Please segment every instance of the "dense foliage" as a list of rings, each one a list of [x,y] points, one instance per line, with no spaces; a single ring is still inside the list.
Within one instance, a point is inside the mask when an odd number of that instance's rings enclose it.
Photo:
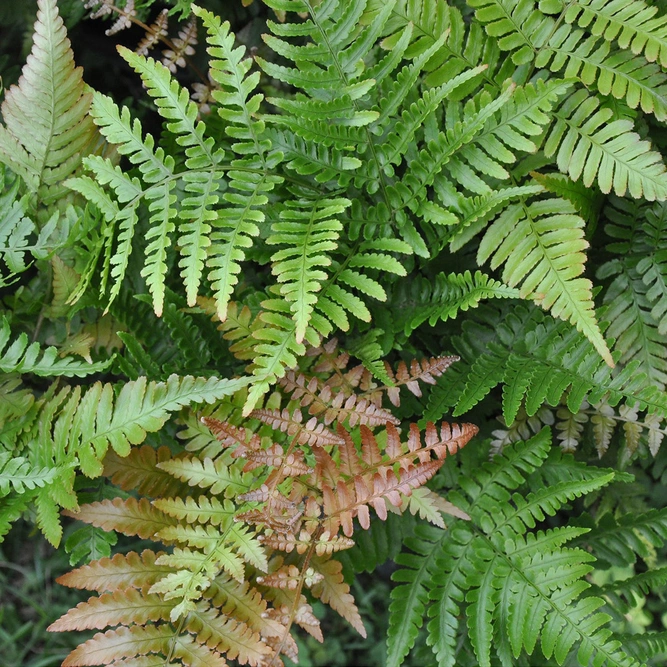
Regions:
[[[334,611],[362,636],[379,633],[355,596],[363,583],[382,587],[385,574],[363,576],[389,562],[394,583],[388,613],[385,656],[364,657],[379,664],[660,666],[667,655],[666,611],[659,598],[667,580],[667,451],[661,447],[667,416],[667,173],[663,157],[667,111],[667,19],[661,3],[638,0],[260,0],[228,3],[38,0],[31,49],[20,76],[0,57],[0,72],[14,83],[3,90],[0,131],[0,533],[8,549],[31,524],[77,568],[57,578],[61,585],[94,593],[49,624],[52,632],[101,630],[50,664],[124,666],[334,664],[326,633]],[[109,66],[135,82],[129,99],[102,76],[98,84],[76,65],[66,25],[84,32],[106,18],[107,41],[123,40]],[[324,658],[317,659],[312,640],[324,643]]]

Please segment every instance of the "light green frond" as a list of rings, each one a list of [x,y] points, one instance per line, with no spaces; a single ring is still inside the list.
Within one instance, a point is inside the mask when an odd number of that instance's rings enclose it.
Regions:
[[[611,45],[594,37],[586,36],[584,32],[579,30],[572,30],[570,26],[561,26],[550,39],[548,45],[542,49],[536,60],[536,67],[547,67],[554,72],[562,72],[565,77],[578,79],[587,86],[596,86],[601,95],[611,95],[617,99],[624,100],[632,110],[639,107],[645,112],[654,114],[659,120],[667,119],[667,78],[657,65],[646,63],[643,58],[634,56],[628,51],[612,50]]]
[[[159,498],[153,501],[153,505],[167,514],[180,520],[184,520],[190,523],[210,523],[215,526],[228,527],[233,519],[235,507],[231,501],[225,500],[221,502],[216,498],[202,495],[196,500],[190,497],[185,499],[177,498]]]
[[[147,432],[155,432],[162,427],[171,413],[188,404],[213,401],[235,392],[247,382],[240,380],[225,380],[172,376],[165,382],[148,382],[143,378],[125,384],[115,398],[112,385],[96,383],[82,393],[77,386],[72,393],[67,406],[53,422],[54,436],[57,442],[59,433],[65,450],[78,457],[81,469],[89,476],[96,476],[102,473],[101,460],[110,445],[120,456],[127,456],[132,444],[140,444],[146,437]]]
[[[570,202],[575,208],[578,214],[594,229],[598,221],[604,199],[600,192],[579,182],[572,181],[566,174],[554,173],[543,174],[538,172],[530,172],[533,179],[548,191]]]
[[[151,134],[143,135],[141,124],[137,118],[132,121],[128,107],[119,108],[110,97],[96,92],[93,97],[91,114],[100,131],[107,140],[116,146],[119,153],[128,157],[131,163],[138,166],[146,182],[150,184],[158,182],[173,175],[174,167],[174,157],[165,154],[164,149],[155,146],[155,141]],[[93,162],[87,162],[88,168],[92,168]]]
[[[272,235],[266,240],[269,245],[287,246],[274,253],[271,258],[273,264],[272,271],[281,285],[280,292],[290,304],[296,326],[296,343],[302,343],[317,298],[316,293],[320,291],[323,283],[328,277],[321,267],[327,267],[331,265],[329,253],[337,248],[339,235],[343,228],[338,218],[352,202],[346,199],[321,199],[316,201],[300,200],[286,203],[286,207],[281,211],[280,220],[272,224]]]
[[[571,24],[575,23],[591,31],[592,35],[598,35],[609,41],[615,40],[622,49],[630,49],[635,54],[641,54],[650,62],[658,61],[663,67],[667,67],[667,21],[664,16],[657,16],[659,9],[640,0],[577,0],[562,7],[564,21]]]
[[[0,320],[0,372],[7,373],[33,373],[37,375],[46,377],[61,376],[75,376],[82,377],[105,370],[111,362],[109,361],[90,363],[70,357],[60,357],[55,347],[48,347],[43,350],[38,342],[29,343],[27,334],[23,333],[19,335],[11,342],[11,333],[9,323],[3,316]]]
[[[63,20],[59,15],[56,0],[39,0],[32,51],[18,84],[8,89],[0,109],[5,125],[0,127],[0,160],[23,178],[30,190],[36,193],[44,203],[52,203],[65,193],[59,185],[77,169],[83,156],[91,149],[96,132],[88,113],[91,97],[85,90],[80,68],[75,68],[73,57]]]
[[[59,472],[57,468],[44,467],[35,469],[25,457],[13,457],[8,453],[0,453],[0,496],[7,496],[11,491],[22,495],[27,490],[31,490],[51,484],[56,478]]]
[[[157,467],[194,487],[210,489],[210,493],[218,495],[223,493],[228,499],[250,490],[252,478],[249,474],[241,472],[242,465],[228,465],[221,456],[214,461],[208,458],[202,460],[192,457],[193,458],[173,459],[158,463]]]
[[[247,171],[241,170],[229,172],[230,181],[228,190],[222,196],[226,206],[218,210],[216,219],[212,221],[214,229],[211,235],[211,244],[207,252],[207,266],[212,269],[208,276],[214,290],[219,318],[224,321],[227,315],[227,309],[234,287],[238,281],[238,275],[241,271],[240,262],[244,260],[246,251],[253,246],[253,239],[259,235],[259,225],[265,221],[265,215],[262,209],[268,202],[268,193],[283,179],[273,176],[265,176]]]
[[[601,105],[599,99],[588,95],[587,90],[581,89],[570,96],[556,113],[556,120],[545,144],[544,151],[548,157],[555,155],[559,169],[576,181],[581,178],[586,187],[596,182],[603,193],[615,192],[620,197],[628,191],[633,198],[644,198],[650,201],[667,199],[667,175],[663,161],[659,153],[652,151],[649,143],[641,140],[633,130],[632,122],[625,119],[614,119],[614,111]]]
[[[584,223],[569,202],[555,198],[510,205],[487,230],[478,250],[478,262],[483,263],[490,259],[492,269],[504,264],[503,281],[512,288],[520,285],[521,298],[531,297],[556,317],[569,321],[589,339],[608,364],[613,366],[612,359],[595,317],[591,282],[581,276],[586,258],[583,252],[588,246],[583,233]]]
[[[197,118],[197,105],[191,101],[188,91],[181,87],[172,77],[170,70],[161,63],[153,59],[140,56],[124,47],[119,47],[120,54],[140,75],[147,88],[148,94],[152,97],[161,116],[167,120],[166,128],[175,136],[178,144],[185,147],[186,166],[191,169],[202,169],[219,163],[225,154],[222,149],[214,150],[214,139],[205,137],[205,124]]]
[[[439,134],[430,142],[409,165],[401,180],[390,187],[388,198],[399,221],[406,215],[401,209],[409,209],[429,220],[433,219],[433,211],[427,207],[428,213],[422,213],[422,203],[426,198],[426,188],[432,184],[436,176],[461,148],[472,141],[482,130],[488,121],[510,98],[514,90],[514,86],[510,86],[494,100],[486,98],[477,112],[471,114]],[[449,221],[452,216],[446,216]]]
[[[243,411],[245,415],[249,414],[263,395],[268,392],[272,384],[285,375],[286,369],[297,367],[299,358],[305,354],[305,345],[296,341],[296,324],[292,316],[290,304],[285,299],[269,298],[261,303],[262,311],[258,317],[263,325],[253,332],[252,337],[255,341],[253,361],[253,383],[249,390],[247,399]],[[314,345],[319,345],[320,339],[313,326],[318,323],[320,328],[327,329],[330,325],[320,317],[311,317],[312,326],[306,328],[304,339]]]
[[[263,95],[254,91],[258,85],[260,77],[258,72],[248,74],[253,62],[251,58],[245,58],[245,49],[242,45],[234,48],[235,37],[230,31],[229,22],[221,22],[219,18],[210,12],[195,6],[193,10],[202,20],[208,32],[208,52],[211,57],[210,65],[212,78],[220,85],[220,90],[213,91],[213,97],[220,105],[217,112],[228,124],[226,131],[229,136],[237,141],[232,144],[232,149],[239,155],[243,156],[243,164],[247,166],[251,164],[266,164],[267,154],[271,147],[270,141],[262,136],[265,128],[264,122],[256,117]]]

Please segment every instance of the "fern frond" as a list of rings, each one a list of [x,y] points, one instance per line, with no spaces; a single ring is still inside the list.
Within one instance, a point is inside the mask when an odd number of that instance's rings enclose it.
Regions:
[[[661,251],[660,232],[663,225],[662,217],[652,215],[641,225],[637,223],[635,216],[641,216],[644,210],[631,202],[612,200],[612,205],[607,208],[606,213],[610,223],[605,226],[605,231],[615,242],[607,247],[617,257],[599,266],[597,274],[599,278],[613,278],[604,295],[604,302],[610,305],[606,317],[610,322],[608,334],[616,339],[615,347],[622,353],[620,360],[625,363],[637,361],[641,370],[651,382],[663,387],[667,381],[667,362],[658,319],[654,319],[653,313],[660,310],[661,279],[660,260]],[[648,293],[657,296],[658,305],[653,307]],[[654,280],[652,289],[645,284],[649,280]],[[653,207],[659,212],[662,206],[657,204]]]
[[[103,558],[60,576],[57,581],[61,584],[69,587],[94,591],[99,593],[130,588],[142,589],[153,584],[158,579],[172,572],[172,568],[156,564],[156,560],[161,554],[145,549],[141,554],[130,552],[126,554],[117,554],[110,558]]]
[[[504,264],[503,281],[511,287],[520,284],[520,296],[524,298],[532,296],[539,305],[551,311],[553,315],[569,321],[588,338],[609,365],[614,363],[595,318],[591,282],[579,276],[583,273],[585,258],[583,251],[588,245],[583,234],[584,221],[576,214],[574,208],[563,199],[554,198],[534,202],[528,205],[524,202],[510,205],[488,229],[478,249],[478,260],[481,264],[491,258],[492,269]]]
[[[419,526],[415,532],[415,537],[406,539],[404,544],[412,552],[401,552],[396,558],[396,565],[403,566],[392,575],[392,580],[401,584],[392,589],[391,597],[392,601],[389,607],[390,628],[387,641],[387,667],[400,667],[407,655],[414,645],[425,614],[429,593],[428,586],[435,563],[435,559],[439,554],[441,534],[427,526]]]
[[[12,490],[20,494],[24,493],[26,489],[30,490],[52,484],[60,471],[56,468],[45,467],[36,469],[32,467],[29,461],[23,457],[13,457],[8,453],[0,453],[0,496],[7,496]]]
[[[584,399],[595,405],[604,397],[612,407],[622,401],[660,415],[667,415],[667,406],[658,387],[646,385],[645,376],[636,372],[636,362],[629,364],[611,379],[611,369],[605,365],[586,339],[566,325],[543,319],[538,310],[514,309],[515,313],[497,327],[499,335],[475,360],[463,391],[459,396],[455,416],[471,408],[499,383],[514,383],[519,397],[525,397],[527,415],[534,415],[545,401],[557,406],[568,387],[567,404],[571,412],[577,413]],[[516,356],[512,369],[506,369],[511,356]]]
[[[536,58],[536,66],[547,67],[555,73],[564,69],[563,75],[569,78],[574,76],[587,86],[595,85],[601,95],[611,95],[617,99],[624,100],[632,110],[639,107],[645,112],[654,114],[661,121],[667,117],[667,80],[658,65],[647,64],[643,58],[633,56],[630,52],[612,51],[610,44],[594,37],[586,36],[583,31],[573,30],[568,26],[562,26],[554,34]]]
[[[122,626],[115,630],[110,630],[103,634],[99,633],[69,654],[63,663],[63,667],[83,667],[97,665],[108,665],[116,660],[153,653],[165,653],[169,640],[175,636],[175,630],[167,624],[157,626],[133,626],[129,628]]]
[[[57,350],[54,346],[42,350],[38,342],[29,343],[27,334],[22,333],[10,343],[11,335],[9,323],[3,316],[0,320],[0,371],[4,373],[33,373],[40,376],[50,377],[57,376],[74,376],[83,377],[87,375],[104,371],[112,361],[89,363],[69,357],[60,358]]]
[[[5,125],[0,127],[0,160],[23,179],[31,192],[36,193],[42,202],[49,204],[65,194],[60,184],[78,168],[82,158],[91,148],[96,132],[88,112],[92,96],[85,89],[80,68],[75,68],[73,56],[63,21],[58,12],[56,0],[39,0],[32,52],[19,81],[7,91],[0,109]]]
[[[517,65],[525,64],[533,60],[541,43],[549,34],[553,25],[553,20],[537,9],[531,0],[519,2],[512,0],[471,0],[470,4],[475,10],[475,16],[485,27],[486,33],[497,39],[498,46],[504,51],[512,51],[512,60]]]
[[[590,546],[599,558],[613,565],[623,566],[635,563],[637,555],[644,559],[651,558],[652,549],[662,547],[667,541],[667,511],[660,509],[632,515],[626,515],[617,519],[607,513],[596,522],[586,515],[577,522],[590,529],[586,536],[578,539],[578,543]]]
[[[166,527],[175,525],[176,521],[164,513],[160,511],[144,498],[139,501],[131,497],[124,501],[119,498],[112,500],[104,500],[80,506],[77,512],[67,514],[80,520],[108,531],[114,531],[131,536],[138,536],[142,539],[148,539]]]
[[[464,312],[471,308],[477,307],[482,300],[498,298],[520,298],[520,293],[518,289],[509,287],[499,281],[493,279],[479,271],[475,272],[474,276],[467,270],[464,274],[450,274],[440,273],[436,275],[430,286],[430,293],[427,299],[420,298],[411,310],[404,327],[404,331],[407,336],[424,322],[428,321],[430,326],[434,326],[437,322],[455,318],[460,311]]]
[[[98,629],[121,624],[126,625],[132,622],[143,625],[150,621],[168,620],[170,611],[174,604],[163,600],[159,597],[140,590],[130,588],[124,591],[118,591],[91,598],[86,602],[82,602],[62,616],[48,627],[49,631],[56,632],[89,629]]]
[[[250,476],[241,472],[238,466],[228,466],[230,465],[221,457],[213,461],[207,457],[202,461],[196,458],[186,458],[168,460],[157,464],[160,469],[187,483],[192,487],[209,488],[211,493],[216,494],[224,492],[230,497],[247,492],[250,488]]]
[[[617,0],[613,2],[604,2],[600,0],[578,0],[564,8],[563,17],[566,23],[576,23],[582,27],[590,29],[593,35],[599,35],[609,41],[615,40],[622,49],[630,48],[634,54],[641,54],[650,62],[658,61],[663,67],[667,66],[667,22],[664,16],[656,16],[658,8],[647,4],[641,0]]]
[[[592,491],[613,479],[614,473],[582,467],[580,480],[562,481],[562,492],[544,489],[544,496],[511,494],[546,459],[550,446],[550,434],[546,429],[533,439],[502,455],[461,479],[465,495],[455,494],[455,502],[471,516],[471,522],[458,522],[447,531],[431,528],[409,543],[417,550],[409,555],[408,567],[394,577],[409,582],[397,589],[394,613],[403,613],[405,609],[413,609],[407,629],[413,636],[421,621],[428,598],[434,601],[430,609],[429,640],[440,664],[453,666],[456,662],[455,644],[462,611],[466,615],[472,647],[480,665],[491,665],[492,653],[518,659],[523,652],[533,655],[540,634],[542,653],[562,664],[576,642],[580,662],[586,665],[593,655],[609,664],[637,667],[637,663],[622,651],[619,643],[604,626],[610,618],[598,611],[604,601],[581,594],[590,586],[584,580],[593,557],[585,552],[561,545],[586,531],[577,528],[561,535],[556,531],[527,533],[544,511],[554,512],[575,493]],[[398,647],[392,649],[393,665],[399,663],[415,641],[408,635]],[[506,509],[505,519],[497,512],[500,505]],[[542,508],[530,518],[532,506]],[[392,623],[406,623],[395,615]],[[591,484],[578,486],[584,479]],[[522,514],[528,521],[516,520]]]
[[[295,338],[297,343],[302,343],[317,299],[315,293],[320,291],[322,283],[327,279],[327,274],[318,267],[330,266],[331,261],[326,253],[336,249],[338,238],[343,226],[336,218],[351,204],[347,199],[325,199],[312,202],[304,200],[288,202],[286,208],[281,212],[280,221],[272,223],[272,234],[267,240],[267,244],[288,246],[274,253],[271,258],[273,263],[272,271],[281,285],[280,292],[290,304],[296,326]]]
[[[312,559],[311,563],[314,570],[323,576],[322,580],[311,588],[313,595],[329,605],[352,625],[363,638],[367,636],[365,628],[353,599],[349,592],[350,588],[344,580],[342,572],[342,565],[338,561],[317,556]]]
[[[603,193],[615,192],[619,197],[629,192],[633,198],[644,198],[650,201],[667,199],[667,175],[661,156],[656,152],[651,150],[648,142],[640,141],[630,120],[614,118],[613,110],[600,106],[600,101],[582,89],[571,94],[556,113],[556,120],[545,143],[544,151],[548,158],[555,154],[559,169],[576,181],[580,178],[586,186],[591,186],[595,180]]]

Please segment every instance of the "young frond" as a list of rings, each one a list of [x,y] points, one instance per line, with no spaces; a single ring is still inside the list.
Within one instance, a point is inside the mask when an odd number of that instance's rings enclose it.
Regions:
[[[188,637],[190,650],[212,650],[232,661],[259,666],[283,654],[296,659],[296,646],[288,633],[293,622],[322,640],[322,629],[305,595],[322,600],[365,636],[364,626],[337,555],[353,547],[354,518],[359,519],[357,530],[370,528],[370,508],[386,521],[390,505],[394,513],[419,512],[443,527],[442,511],[465,516],[433,491],[422,488],[436,471],[478,432],[472,424],[427,424],[423,432],[413,423],[403,439],[395,424],[398,420],[361,395],[362,388],[377,389],[370,379],[350,368],[344,388],[316,377],[317,404],[307,420],[300,409],[257,409],[250,415],[261,427],[239,426],[207,415],[202,421],[217,439],[219,447],[201,446],[199,430],[190,427],[185,437],[194,439],[189,453],[172,456],[166,447],[155,451],[147,445],[123,458],[112,454],[104,471],[124,487],[154,496],[105,499],[85,504],[68,514],[102,529],[168,545],[168,553],[146,552],[102,559],[61,578],[61,583],[101,593],[69,611],[49,628],[54,631],[119,626],[86,642],[69,655],[65,663],[75,665],[139,656],[150,643],[150,653],[169,657],[175,644]],[[388,391],[404,386],[419,396],[419,382],[434,383],[455,358],[436,357],[386,370],[393,382]],[[335,340],[316,351],[322,355],[319,374],[337,377],[329,363],[336,355]],[[125,413],[141,400],[120,394]],[[305,396],[287,386],[295,401]],[[274,437],[266,438],[267,425]],[[339,372],[346,361],[338,359]]]
[[[92,95],[85,91],[81,69],[75,67],[72,53],[63,20],[59,14],[56,0],[39,0],[32,52],[18,83],[7,90],[0,111],[5,124],[0,126],[0,161],[21,177],[31,192],[36,194],[42,203],[51,204],[65,194],[60,184],[79,167],[82,157],[91,150],[96,136],[95,127],[88,113]]]

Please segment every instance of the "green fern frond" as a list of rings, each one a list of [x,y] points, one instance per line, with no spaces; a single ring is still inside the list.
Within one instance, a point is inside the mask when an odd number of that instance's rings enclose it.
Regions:
[[[574,207],[579,215],[594,229],[598,221],[603,201],[603,197],[600,192],[593,188],[587,187],[582,183],[573,181],[565,174],[555,173],[544,174],[537,172],[531,172],[532,178],[550,192],[561,198],[568,200]],[[592,232],[589,230],[587,236],[591,236]]]
[[[609,41],[615,40],[622,49],[630,48],[634,54],[641,54],[650,62],[658,61],[663,67],[667,66],[667,23],[664,16],[656,16],[659,8],[647,4],[641,0],[614,0],[608,3],[601,0],[577,0],[575,2],[562,7],[564,21],[570,24],[575,23],[590,30],[593,35],[598,35]]]
[[[552,199],[510,205],[489,228],[480,244],[477,257],[479,264],[491,259],[491,267],[496,268],[504,263],[503,281],[511,287],[519,285],[521,298],[533,297],[536,302],[555,316],[569,321],[588,338],[608,364],[613,366],[611,355],[597,324],[592,295],[592,284],[587,279],[580,277],[584,270],[585,257],[583,250],[588,246],[583,233],[584,222],[569,203],[562,199]]]
[[[580,178],[587,187],[596,181],[604,194],[614,191],[619,197],[629,192],[633,198],[644,198],[650,201],[667,199],[667,174],[660,154],[651,150],[648,142],[639,140],[630,120],[614,118],[613,110],[601,106],[598,98],[589,96],[586,90],[580,89],[570,96],[556,113],[556,120],[545,143],[544,150],[547,157],[555,155],[559,169],[576,181]]]
[[[663,509],[616,518],[607,513],[596,521],[586,514],[576,522],[589,529],[585,537],[577,540],[580,544],[590,547],[598,558],[612,565],[625,566],[636,563],[637,555],[644,559],[651,559],[654,548],[661,548],[667,541],[667,510]]]
[[[390,640],[390,664],[398,665],[413,645],[429,598],[428,644],[434,651],[439,665],[456,665],[456,645],[462,614],[466,616],[470,639],[479,665],[489,666],[497,655],[503,662],[519,659],[523,652],[533,656],[539,639],[542,654],[561,664],[575,647],[579,664],[588,666],[590,658],[605,664],[634,667],[639,664],[623,651],[620,643],[606,627],[609,617],[598,610],[605,602],[584,593],[590,586],[585,579],[595,558],[581,549],[563,546],[587,530],[579,527],[528,533],[547,513],[552,514],[577,495],[589,493],[609,483],[615,473],[580,465],[580,479],[562,480],[556,487],[524,496],[512,491],[521,486],[529,475],[543,464],[550,449],[550,432],[546,429],[531,440],[506,449],[499,457],[458,478],[465,496],[457,493],[449,497],[472,517],[470,522],[456,521],[446,532],[433,528],[418,534],[419,539],[405,541],[414,551],[404,557],[406,566],[393,577],[406,583],[394,589],[390,623],[405,632],[393,635],[402,641]]]
[[[43,203],[50,204],[66,193],[60,184],[78,168],[82,157],[90,150],[97,134],[88,113],[91,97],[85,90],[80,68],[76,68],[63,20],[59,15],[56,0],[39,0],[32,52],[19,83],[8,90],[0,109],[5,125],[0,127],[0,160],[21,177],[32,193],[36,193]]]
[[[535,61],[536,66],[548,68],[553,72],[562,72],[565,77],[578,79],[587,86],[596,86],[601,95],[611,95],[617,99],[624,100],[632,110],[639,107],[645,112],[654,114],[659,121],[667,119],[667,79],[661,69],[656,65],[647,63],[643,58],[634,56],[628,51],[613,51],[609,43],[586,35],[583,31],[572,30],[570,26],[561,26],[550,39],[547,46],[542,49]]]
[[[545,401],[552,405],[557,405],[568,388],[567,405],[571,412],[577,413],[584,399],[595,405],[605,396],[610,405],[615,405],[622,401],[660,415],[667,415],[667,403],[658,387],[648,384],[644,375],[637,372],[637,365],[634,361],[611,378],[612,369],[604,364],[587,340],[566,324],[543,318],[537,309],[518,308],[495,327],[496,334],[476,356],[466,382],[465,388],[458,398],[454,415],[464,413],[475,405],[494,387],[501,383],[509,385],[507,391],[516,398],[504,405],[506,420],[515,412],[517,400],[525,399],[526,412],[533,416]],[[473,335],[479,340],[485,340],[486,332],[482,330]]]
[[[497,39],[498,46],[504,51],[512,51],[512,61],[517,65],[525,64],[534,60],[539,48],[552,30],[554,21],[536,8],[535,3],[530,0],[525,0],[518,2],[514,0],[470,0],[469,4],[475,9],[475,16],[479,22],[483,24],[488,35]]]
[[[108,368],[112,360],[90,363],[70,357],[59,357],[58,351],[54,346],[43,349],[38,342],[29,343],[27,333],[22,333],[11,342],[11,332],[9,323],[5,317],[0,317],[0,371],[4,373],[33,373],[37,375],[46,377],[61,376],[75,376],[82,377],[103,371]]]
[[[13,457],[7,453],[0,453],[0,496],[6,496],[12,491],[22,495],[26,490],[30,490],[52,484],[59,472],[57,468],[33,468],[28,460],[22,457]]]
[[[466,311],[472,308],[476,308],[482,300],[498,298],[520,298],[519,290],[511,288],[479,271],[475,272],[474,276],[467,270],[464,274],[451,274],[439,273],[425,285],[426,291],[419,296],[412,306],[407,309],[402,309],[398,316],[400,320],[405,321],[403,330],[407,336],[424,322],[428,321],[430,326],[434,326],[437,322],[455,318],[460,311]]]
[[[272,235],[268,237],[267,244],[286,246],[273,254],[271,258],[273,264],[272,271],[281,285],[280,292],[290,304],[296,326],[295,338],[297,344],[303,341],[317,298],[316,293],[320,291],[323,283],[327,278],[327,273],[320,268],[330,266],[331,260],[327,253],[336,249],[339,235],[343,228],[338,218],[350,204],[350,200],[338,198],[313,201],[301,200],[286,203],[286,208],[281,211],[280,220],[272,224]]]
[[[612,200],[612,205],[607,208],[606,215],[610,221],[604,229],[614,242],[607,247],[616,257],[600,266],[596,276],[603,279],[613,278],[604,295],[604,302],[609,305],[606,317],[610,323],[607,333],[616,339],[615,348],[622,353],[620,360],[625,363],[636,360],[649,381],[663,387],[667,381],[667,359],[658,321],[653,317],[653,313],[660,308],[661,274],[660,266],[662,217],[651,215],[643,225],[636,220],[644,215],[645,208],[623,200]],[[654,307],[648,296],[650,289],[643,279],[654,279],[652,294],[658,294],[658,305]],[[655,207],[658,211],[663,207],[658,203]]]
[[[440,553],[442,533],[425,525],[421,525],[416,528],[414,537],[407,538],[403,543],[412,553],[403,551],[396,556],[395,563],[401,567],[392,576],[392,580],[401,584],[393,588],[391,596],[392,601],[389,607],[390,621],[387,643],[387,667],[400,667],[410,650],[414,645],[423,620],[428,602],[430,579],[436,566],[435,559]]]

